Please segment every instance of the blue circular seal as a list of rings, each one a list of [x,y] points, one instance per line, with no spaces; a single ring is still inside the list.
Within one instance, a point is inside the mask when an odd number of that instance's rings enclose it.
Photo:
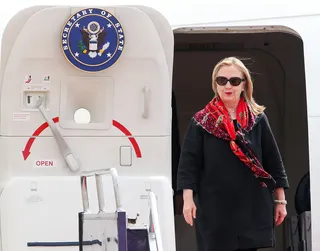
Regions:
[[[76,13],[68,19],[65,25],[64,25],[61,37],[61,45],[63,53],[69,62],[76,67],[81,70],[92,72],[101,71],[113,65],[121,55],[124,47],[125,39],[123,28],[117,19],[110,13],[103,9],[91,8],[84,9]]]

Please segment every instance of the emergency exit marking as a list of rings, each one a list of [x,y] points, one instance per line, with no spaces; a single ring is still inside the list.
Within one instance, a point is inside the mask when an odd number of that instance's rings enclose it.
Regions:
[[[55,161],[53,160],[36,160],[35,163],[35,167],[38,168],[50,168],[55,167]]]
[[[49,127],[48,123],[46,122],[45,122],[37,128],[34,132],[32,136],[28,140],[22,153],[24,160],[26,161],[31,153],[31,148],[36,138],[35,136],[39,136],[45,129]],[[132,135],[129,130],[116,120],[113,120],[113,126],[114,126],[126,135],[131,143],[134,150],[135,150],[137,158],[142,158],[141,151],[139,145],[136,140]],[[54,123],[58,123],[59,121],[59,117],[56,117],[52,119]],[[47,167],[45,166],[37,166],[37,161],[35,164],[36,167]],[[58,164],[62,166],[62,163]],[[58,163],[54,163],[52,164],[56,164]]]

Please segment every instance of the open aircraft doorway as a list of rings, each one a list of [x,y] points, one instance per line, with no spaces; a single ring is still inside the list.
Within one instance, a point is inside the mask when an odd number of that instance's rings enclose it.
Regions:
[[[282,155],[290,184],[290,189],[286,192],[288,219],[297,215],[295,200],[296,191],[300,181],[309,171],[309,158],[308,135],[306,87],[305,77],[303,43],[302,38],[292,29],[281,26],[251,27],[233,27],[209,28],[197,27],[176,29],[173,33],[175,37],[173,83],[173,92],[175,97],[177,117],[172,120],[177,121],[181,145],[189,122],[193,114],[204,107],[207,102],[212,98],[213,94],[211,87],[211,74],[216,63],[224,57],[233,56],[240,57],[251,72],[254,82],[254,97],[258,104],[266,105],[266,113],[268,117],[275,137]],[[193,229],[185,223],[182,215],[176,217],[177,251],[195,251],[195,242]],[[276,229],[277,248],[272,250],[283,251],[289,246],[287,234],[289,230],[284,223]]]

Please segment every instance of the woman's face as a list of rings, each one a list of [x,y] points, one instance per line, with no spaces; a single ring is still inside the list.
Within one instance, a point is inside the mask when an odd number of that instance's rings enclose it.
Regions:
[[[218,72],[216,78],[215,82],[216,84],[218,94],[222,101],[230,103],[237,102],[239,101],[241,93],[244,89],[245,81],[244,82],[244,77],[242,73],[237,67],[233,66],[222,66]]]

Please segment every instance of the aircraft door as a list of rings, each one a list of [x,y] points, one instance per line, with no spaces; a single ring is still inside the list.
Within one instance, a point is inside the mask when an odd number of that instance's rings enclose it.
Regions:
[[[3,191],[0,198],[2,251],[28,250],[32,247],[58,246],[63,250],[78,250],[78,213],[83,211],[82,203],[80,177],[115,167],[119,175],[119,183],[123,206],[129,216],[139,214],[138,225],[149,221],[149,209],[145,194],[151,191],[156,193],[164,250],[174,250],[174,228],[172,202],[170,148],[171,136],[171,88],[173,49],[173,34],[170,26],[163,16],[154,10],[143,6],[114,6],[90,7],[39,6],[21,10],[8,24],[2,38],[1,61],[1,91],[0,144],[1,150],[0,187]],[[107,211],[115,211],[114,198],[111,179],[106,178],[104,188]],[[98,211],[97,199],[94,181],[87,180],[91,192],[91,211]]]

